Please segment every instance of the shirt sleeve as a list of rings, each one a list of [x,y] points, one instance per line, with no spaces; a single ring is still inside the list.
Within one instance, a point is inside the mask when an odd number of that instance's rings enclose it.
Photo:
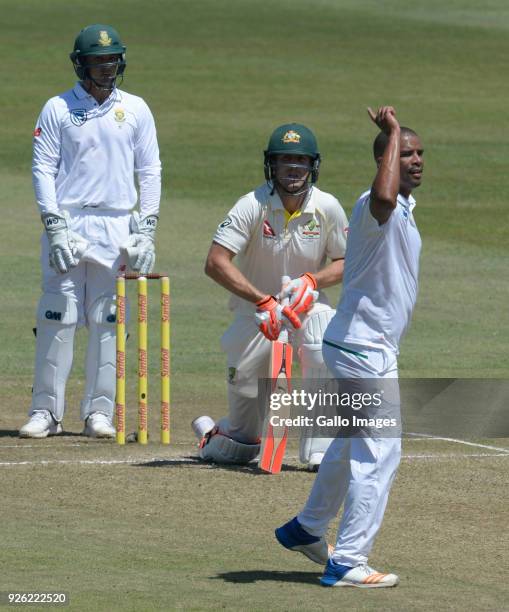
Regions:
[[[370,203],[371,192],[369,191],[362,195],[356,205],[359,207],[359,218],[358,223],[363,233],[367,235],[374,234],[379,234],[384,232],[388,222],[380,225],[371,212]],[[393,215],[391,214],[389,221]]]
[[[254,228],[256,224],[256,213],[254,205],[249,196],[243,196],[230,211],[223,222],[219,224],[212,240],[237,254],[244,250],[247,246],[253,234]]]
[[[159,211],[161,192],[161,165],[155,125],[153,117],[145,102],[142,100],[137,119],[137,130],[135,140],[134,155],[135,171],[137,176],[140,192],[140,212],[143,217],[150,215],[158,215]]]
[[[58,111],[53,100],[49,100],[43,108],[37,121],[33,135],[33,145],[32,178],[36,201],[41,213],[58,211],[55,181],[59,169],[61,157],[61,129]]]
[[[344,258],[346,249],[346,243],[348,227],[348,220],[344,211],[339,202],[334,197],[328,221],[328,234],[326,248],[326,255],[331,259],[340,259]]]

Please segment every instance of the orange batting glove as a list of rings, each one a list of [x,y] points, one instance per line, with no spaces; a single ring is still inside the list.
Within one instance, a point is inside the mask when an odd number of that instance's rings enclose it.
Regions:
[[[318,297],[318,292],[316,291],[317,285],[316,279],[314,275],[310,273],[305,273],[298,278],[291,281],[284,288],[280,299],[289,298],[289,307],[296,315],[305,314],[309,311]]]
[[[282,307],[275,297],[268,295],[256,303],[257,309],[255,315],[256,322],[261,332],[270,340],[277,340],[285,319],[288,320],[295,329],[299,329],[301,326],[300,318],[287,306]]]

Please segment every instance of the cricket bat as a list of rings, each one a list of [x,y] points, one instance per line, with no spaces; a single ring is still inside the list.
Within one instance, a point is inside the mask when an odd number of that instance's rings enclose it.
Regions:
[[[290,417],[291,407],[282,405],[277,412],[268,408],[265,416],[262,437],[260,456],[258,465],[263,471],[273,474],[280,473],[288,437],[288,426],[271,423],[271,417],[277,417],[278,422]],[[291,387],[291,373],[293,353],[293,348],[289,342],[287,329],[284,325],[277,340],[272,341],[269,374],[271,381],[271,393],[283,394],[289,392]],[[286,276],[282,278],[283,286],[289,282],[290,278]],[[285,305],[289,300],[285,300]]]

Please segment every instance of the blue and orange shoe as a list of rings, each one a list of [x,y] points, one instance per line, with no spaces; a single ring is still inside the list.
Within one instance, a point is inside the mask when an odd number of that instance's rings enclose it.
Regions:
[[[302,553],[311,560],[318,564],[325,565],[328,561],[333,548],[328,545],[324,537],[311,536],[301,525],[295,516],[293,519],[275,530],[275,536],[280,544],[289,550]]]
[[[365,564],[361,564],[355,567],[337,564],[330,559],[328,560],[325,571],[320,581],[322,586],[331,587],[342,587],[347,586],[361,588],[369,588],[392,587],[396,586],[399,582],[398,576],[394,574],[385,574],[377,571]]]

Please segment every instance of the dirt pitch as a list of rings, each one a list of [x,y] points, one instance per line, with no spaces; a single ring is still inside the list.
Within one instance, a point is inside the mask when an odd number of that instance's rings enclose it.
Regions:
[[[407,438],[404,443],[404,455],[383,526],[370,560],[375,567],[399,573],[402,582],[397,589],[372,591],[325,589],[317,584],[322,568],[280,547],[273,538],[273,529],[299,510],[315,477],[302,469],[297,460],[297,450],[292,444],[281,476],[263,476],[254,468],[220,468],[197,463],[191,434],[166,449],[152,441],[146,448],[133,443],[120,448],[112,442],[87,440],[79,435],[80,423],[69,418],[66,435],[39,441],[18,439],[11,428],[2,429],[0,443],[0,476],[3,486],[1,591],[67,591],[71,610],[323,610],[346,608],[353,610],[506,610],[509,593],[503,578],[507,544],[507,529],[509,440],[474,441],[474,445],[442,440]]]

